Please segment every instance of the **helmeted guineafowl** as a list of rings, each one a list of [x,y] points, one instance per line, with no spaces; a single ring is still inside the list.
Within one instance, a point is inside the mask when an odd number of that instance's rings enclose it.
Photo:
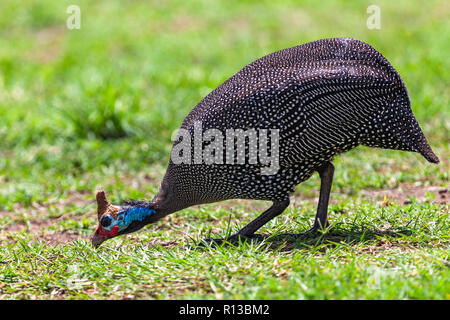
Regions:
[[[327,210],[334,170],[332,157],[361,145],[417,152],[433,163],[439,162],[426,140],[412,112],[407,90],[400,76],[387,60],[371,46],[361,41],[345,38],[320,40],[275,52],[252,62],[205,97],[186,117],[175,140],[170,161],[159,192],[152,201],[133,201],[121,206],[110,205],[103,191],[97,193],[99,225],[91,242],[96,246],[111,237],[135,231],[171,213],[193,205],[238,198],[273,201],[273,205],[231,238],[256,236],[255,231],[276,216],[282,213],[289,203],[289,197],[296,185],[306,180],[316,171],[320,174],[321,184],[317,213],[311,233],[327,225]]]

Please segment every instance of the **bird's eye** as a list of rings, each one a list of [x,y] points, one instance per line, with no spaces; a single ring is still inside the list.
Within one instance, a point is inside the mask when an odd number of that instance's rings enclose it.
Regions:
[[[106,216],[102,217],[102,218],[100,223],[102,227],[107,227],[111,224],[112,220],[110,216]]]

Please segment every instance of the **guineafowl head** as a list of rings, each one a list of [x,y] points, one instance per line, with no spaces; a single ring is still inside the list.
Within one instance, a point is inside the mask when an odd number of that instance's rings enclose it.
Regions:
[[[407,151],[416,152],[420,154],[427,160],[432,163],[438,163],[439,159],[433,152],[424,135],[412,111],[406,87],[402,83],[399,87],[391,89],[396,93],[389,95],[389,100],[378,106],[376,113],[371,117],[367,119],[365,123],[362,127],[362,144],[370,147],[374,147]]]
[[[96,196],[98,208],[98,221],[99,223],[92,238],[93,247],[98,247],[103,242],[108,239],[124,234],[133,232],[138,230],[147,224],[152,222],[158,220],[156,210],[151,207],[151,203],[139,202],[130,202],[123,206],[116,206],[109,203],[107,199],[104,191],[99,191]]]

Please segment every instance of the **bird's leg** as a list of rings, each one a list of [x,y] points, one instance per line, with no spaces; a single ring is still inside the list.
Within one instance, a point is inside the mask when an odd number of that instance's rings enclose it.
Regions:
[[[236,234],[248,237],[253,235],[256,231],[268,222],[275,217],[279,215],[286,209],[290,202],[288,198],[286,200],[278,202],[274,202],[272,206],[251,222],[248,224]]]
[[[321,167],[318,171],[321,181],[320,193],[317,211],[315,219],[314,224],[310,232],[314,233],[319,229],[328,227],[327,215],[328,207],[333,179],[334,172],[334,168],[333,163],[329,162]]]
[[[254,238],[262,238],[262,236],[256,235],[255,232],[265,224],[275,217],[279,215],[288,207],[289,203],[289,197],[286,200],[274,202],[273,205],[259,216],[244,227],[237,233],[225,239],[205,239],[205,241],[212,241],[219,244],[225,241],[233,243],[239,241],[239,238],[243,239]]]
[[[319,198],[317,210],[313,227],[308,231],[304,233],[286,233],[278,236],[287,236],[298,237],[303,236],[309,234],[314,234],[320,229],[326,228],[328,225],[327,216],[328,206],[330,195],[334,172],[334,167],[331,162],[327,162],[324,166],[321,167],[317,170],[319,174],[321,181],[320,193]]]

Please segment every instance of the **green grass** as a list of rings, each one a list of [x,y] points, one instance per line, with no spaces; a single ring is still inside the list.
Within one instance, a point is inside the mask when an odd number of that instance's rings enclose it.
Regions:
[[[256,243],[245,243],[235,246],[198,246],[199,242],[210,234],[213,228],[227,232],[229,211],[210,207],[205,210],[189,209],[171,216],[169,224],[162,222],[137,235],[113,240],[98,250],[94,250],[86,240],[78,240],[64,245],[50,246],[42,241],[32,241],[33,237],[26,233],[10,234],[11,239],[2,246],[3,280],[2,296],[10,298],[126,298],[271,299],[448,299],[450,290],[448,260],[449,218],[440,205],[414,203],[407,206],[378,207],[368,202],[355,203],[345,202],[345,213],[338,214],[340,206],[332,206],[333,230],[325,234],[299,241],[268,240]],[[263,232],[276,233],[306,229],[311,220],[314,207],[313,203],[306,203],[300,208],[294,208],[265,227]],[[87,219],[86,224],[72,220],[58,225],[55,231],[76,232],[87,235],[95,225],[94,219]],[[245,211],[237,210],[231,220],[230,232],[236,231],[239,221],[251,219]]]
[[[381,11],[381,30],[367,30],[366,25],[368,2],[308,1],[174,1],[150,3],[146,1],[76,1],[81,9],[81,30],[68,30],[66,9],[73,1],[22,1],[2,0],[0,7],[0,299],[38,298],[43,299],[199,298],[212,299],[450,299],[448,206],[439,193],[431,192],[424,198],[411,198],[410,203],[373,199],[367,191],[392,189],[393,198],[409,189],[434,190],[429,187],[448,188],[449,164],[450,63],[447,56],[450,49],[450,8],[446,1],[427,1],[412,5],[409,1],[378,1]],[[200,247],[195,244],[209,235],[220,236],[235,232],[268,205],[262,202],[234,201],[185,209],[137,233],[107,242],[97,251],[87,242],[97,223],[93,200],[96,188],[105,188],[114,203],[128,198],[149,199],[157,192],[169,156],[171,135],[194,105],[212,90],[251,61],[271,52],[310,41],[335,36],[353,37],[368,42],[385,55],[402,76],[410,93],[413,110],[429,142],[441,160],[440,165],[432,165],[416,154],[360,147],[337,158],[330,214],[332,230],[312,238],[284,243],[271,239],[258,243],[219,247]],[[273,234],[307,229],[313,221],[319,184],[318,176],[298,186],[294,201],[286,212],[263,228],[262,233]]]

